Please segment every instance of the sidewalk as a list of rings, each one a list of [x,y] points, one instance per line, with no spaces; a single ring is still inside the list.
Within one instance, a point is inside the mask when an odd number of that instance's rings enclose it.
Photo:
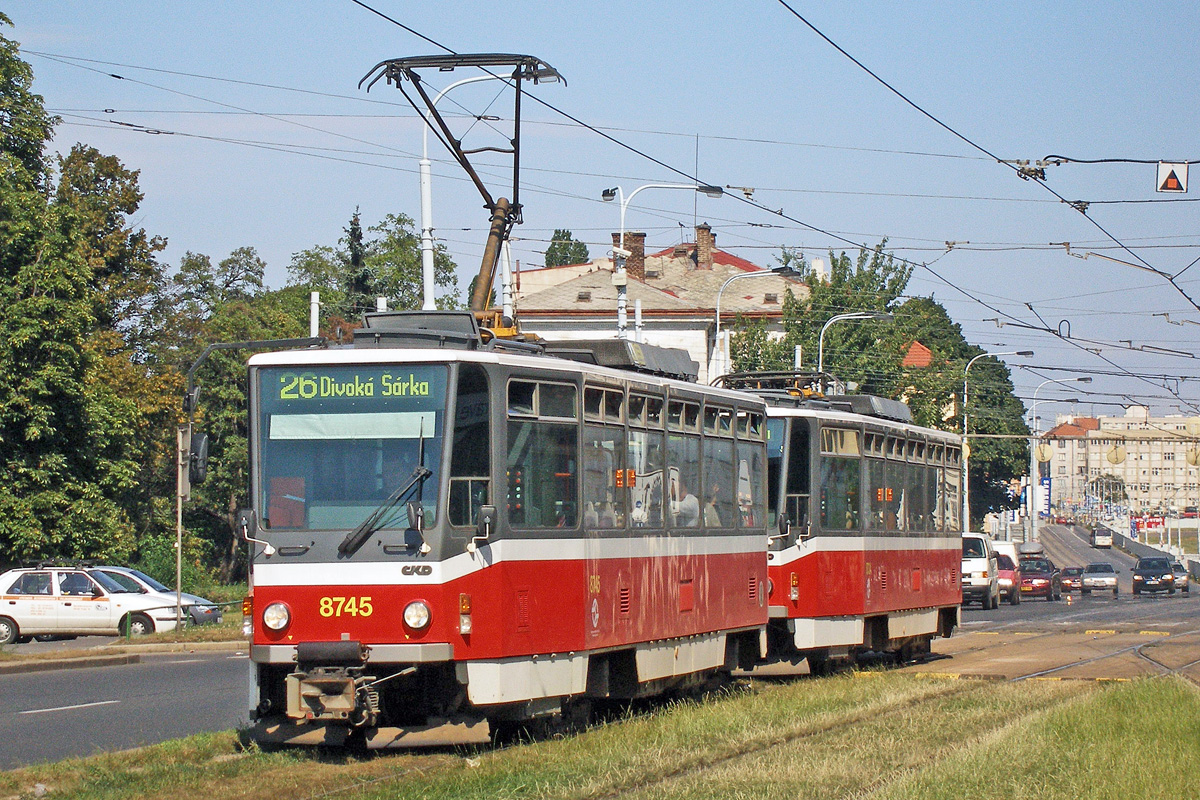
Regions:
[[[212,642],[160,642],[141,644],[130,643],[122,640],[118,643],[95,648],[88,651],[75,651],[78,655],[65,655],[61,657],[49,657],[29,656],[7,661],[0,661],[0,675],[67,669],[120,665],[138,663],[143,655],[162,653],[189,653],[211,651],[225,651],[229,652],[248,651],[249,643],[242,639],[228,641]]]

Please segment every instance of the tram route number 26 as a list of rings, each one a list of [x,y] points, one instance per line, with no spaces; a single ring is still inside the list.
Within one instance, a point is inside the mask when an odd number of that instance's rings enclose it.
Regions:
[[[340,617],[344,615],[368,617],[374,612],[370,596],[356,597],[324,596],[319,599],[319,613],[324,617]]]

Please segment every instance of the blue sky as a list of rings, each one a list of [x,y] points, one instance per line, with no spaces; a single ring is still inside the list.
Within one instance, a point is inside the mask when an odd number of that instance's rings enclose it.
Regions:
[[[1173,276],[1200,256],[1196,185],[1188,195],[1155,194],[1152,163],[1048,166],[1045,184],[1069,200],[1089,200],[1088,216],[1135,252],[1122,252],[1087,218],[914,110],[774,0],[721,3],[406,2],[375,0],[370,6],[458,52],[509,52],[534,54],[560,70],[568,83],[535,87],[536,95],[646,154],[711,184],[754,187],[754,200],[802,222],[797,224],[729,197],[714,200],[679,191],[645,191],[629,207],[626,227],[647,231],[649,248],[690,240],[695,221],[711,223],[720,247],[769,267],[782,244],[801,248],[809,258],[886,238],[896,254],[933,268],[917,268],[909,292],[942,301],[972,343],[994,351],[1035,349],[1038,371],[1013,373],[1023,397],[1045,379],[1094,373],[1091,386],[1044,387],[1038,398],[1080,397],[1079,413],[1118,413],[1129,397],[1165,413],[1198,414],[1197,360],[1156,350],[1200,351],[1200,263],[1178,276],[1175,289],[1159,276],[1066,248],[1144,262]],[[163,258],[173,265],[188,250],[218,258],[249,244],[268,262],[268,283],[282,286],[292,252],[336,242],[356,206],[370,225],[389,212],[419,217],[416,158],[421,146],[420,122],[395,89],[358,90],[358,81],[381,59],[442,51],[352,2],[69,3],[39,0],[11,3],[7,11],[49,109],[63,117],[55,148],[83,140],[140,171],[146,198],[137,223],[171,243]],[[1200,156],[1200,81],[1188,44],[1200,13],[1189,3],[792,3],[812,25],[937,119],[1002,160],[1049,156],[1185,161]],[[599,200],[603,188],[685,179],[528,101],[522,139],[524,224],[515,229],[513,253],[526,269],[539,265],[552,230],[569,227],[599,257],[618,223],[618,208]],[[477,268],[488,219],[478,194],[432,139],[436,233],[459,263],[462,289]],[[456,89],[442,109],[507,116],[512,101],[486,82]],[[1070,331],[1071,342],[1024,325]],[[433,90],[465,75],[428,77]],[[1043,418],[1070,406],[1047,403],[1038,410]]]

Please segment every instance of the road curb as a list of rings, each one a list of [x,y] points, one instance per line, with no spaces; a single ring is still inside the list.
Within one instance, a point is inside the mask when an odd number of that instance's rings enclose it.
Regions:
[[[150,643],[143,645],[118,645],[109,647],[109,652],[65,658],[29,658],[8,662],[0,662],[0,675],[15,674],[56,670],[125,665],[139,663],[143,655],[169,653],[222,652],[248,651],[249,643],[242,640],[221,642],[162,643]]]
[[[87,656],[78,658],[62,659],[33,659],[17,662],[0,664],[0,675],[15,674],[56,670],[132,664],[140,662],[141,658],[140,654],[118,654],[102,656]]]

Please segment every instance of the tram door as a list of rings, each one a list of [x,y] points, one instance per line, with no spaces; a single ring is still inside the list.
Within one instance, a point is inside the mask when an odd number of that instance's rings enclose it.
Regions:
[[[807,538],[811,530],[809,513],[811,493],[811,457],[810,434],[808,420],[801,418],[794,418],[790,421],[790,433],[787,444],[788,454],[787,462],[785,500],[785,512],[791,524],[791,542],[797,542]]]

